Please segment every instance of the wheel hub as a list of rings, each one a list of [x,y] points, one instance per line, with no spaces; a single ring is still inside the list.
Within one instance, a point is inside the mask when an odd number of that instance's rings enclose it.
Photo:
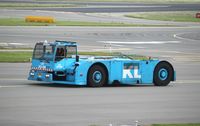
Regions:
[[[162,80],[166,80],[168,76],[168,71],[165,69],[163,68],[159,70],[159,78]]]
[[[96,70],[93,74],[93,80],[97,83],[99,83],[101,81],[102,77],[102,76],[101,72],[97,71]]]

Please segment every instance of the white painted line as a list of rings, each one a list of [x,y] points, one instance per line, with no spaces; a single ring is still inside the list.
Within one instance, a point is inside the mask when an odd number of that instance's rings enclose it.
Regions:
[[[147,47],[137,46],[139,47],[133,47],[136,49],[147,49]]]
[[[127,51],[132,49],[126,48],[121,48],[115,49],[111,48],[112,51]],[[109,48],[106,48],[102,49],[92,49],[92,51],[109,51],[111,49]]]
[[[179,84],[200,84],[200,80],[178,80],[172,83]]]
[[[0,43],[0,46],[28,46],[28,44],[22,43]]]
[[[0,34],[0,36],[5,37],[5,36],[8,37],[30,37],[35,38],[35,36],[29,35],[22,35],[12,34],[14,35],[8,34]],[[37,38],[44,38],[48,35],[37,35]],[[66,37],[60,36],[56,36],[59,38],[65,38],[66,40]],[[48,36],[48,38],[55,38],[55,36]]]
[[[29,85],[12,85],[6,86],[2,85],[2,87],[0,84],[0,88],[12,88],[25,87]]]
[[[123,45],[114,44],[111,46],[121,47],[125,46]],[[109,46],[108,44],[107,46]]]
[[[25,45],[22,43],[9,43],[7,44],[18,45]]]
[[[174,34],[173,37],[179,39],[192,41],[198,41],[200,40],[196,40],[188,38],[181,37],[180,35],[187,34],[189,33],[180,33],[178,34]]]
[[[19,80],[24,81],[28,79],[23,78],[25,79],[21,78],[11,78],[13,79],[7,78],[0,78],[0,80],[8,80],[15,81]]]
[[[24,37],[29,35],[16,35],[18,34],[14,35],[13,33],[13,35],[9,34],[0,34],[0,36],[6,37],[4,36],[11,37]]]
[[[129,45],[136,44],[136,45],[143,44],[169,44],[167,43],[172,44],[177,44],[182,42],[178,41],[139,41],[131,42],[127,42],[123,41],[125,42],[121,41],[96,41],[98,42],[110,44],[131,44]]]

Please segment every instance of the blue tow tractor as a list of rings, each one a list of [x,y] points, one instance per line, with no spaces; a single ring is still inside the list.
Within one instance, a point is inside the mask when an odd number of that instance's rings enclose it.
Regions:
[[[171,81],[175,81],[176,77],[176,73],[172,65],[167,61],[163,61],[151,59],[145,60],[137,60],[131,59],[127,57],[115,57],[117,56],[109,57],[103,56],[79,57],[77,51],[77,42],[59,41],[54,42],[42,42],[36,43],[33,54],[32,61],[32,65],[29,74],[28,80],[40,81],[52,83],[56,83],[74,85],[87,85],[93,87],[99,87],[107,85],[117,84],[126,85],[144,85],[167,86]]]

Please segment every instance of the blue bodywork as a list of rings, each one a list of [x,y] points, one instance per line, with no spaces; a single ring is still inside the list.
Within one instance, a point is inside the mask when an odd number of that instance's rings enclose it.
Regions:
[[[77,51],[76,49],[75,56],[64,58],[58,61],[55,61],[56,51],[55,51],[58,47],[62,46],[63,47],[72,46],[77,49],[76,43],[72,42],[56,41],[56,42],[45,44],[50,46],[55,50],[46,57],[55,57],[53,58],[48,58],[52,60],[34,58],[33,55],[31,70],[30,69],[28,80],[43,81],[45,82],[56,83],[75,85],[87,85],[88,77],[88,73],[93,65],[98,65],[105,69],[107,78],[107,84],[111,85],[115,82],[119,82],[120,84],[135,85],[153,85],[154,70],[156,66],[160,61],[151,59],[147,60],[133,60],[128,58],[112,57],[86,57],[82,58],[80,57],[78,61],[76,60]],[[98,71],[93,74],[93,78],[97,83],[101,79],[102,75]],[[166,69],[160,69],[159,74],[161,79],[165,79],[167,75]],[[174,76],[171,80],[175,80],[175,71],[173,75]],[[36,52],[36,48],[34,52]]]

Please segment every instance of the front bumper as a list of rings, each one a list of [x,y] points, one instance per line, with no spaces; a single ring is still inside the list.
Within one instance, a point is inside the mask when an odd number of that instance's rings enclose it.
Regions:
[[[72,80],[67,79],[72,77],[66,77],[66,79],[64,80],[55,80],[53,79],[53,75],[52,73],[40,72],[36,71],[38,72],[32,72],[30,71],[28,79],[29,80],[35,81],[39,81],[51,83],[65,84],[72,85],[86,85],[86,82],[80,81],[76,81],[75,76],[73,80]]]

